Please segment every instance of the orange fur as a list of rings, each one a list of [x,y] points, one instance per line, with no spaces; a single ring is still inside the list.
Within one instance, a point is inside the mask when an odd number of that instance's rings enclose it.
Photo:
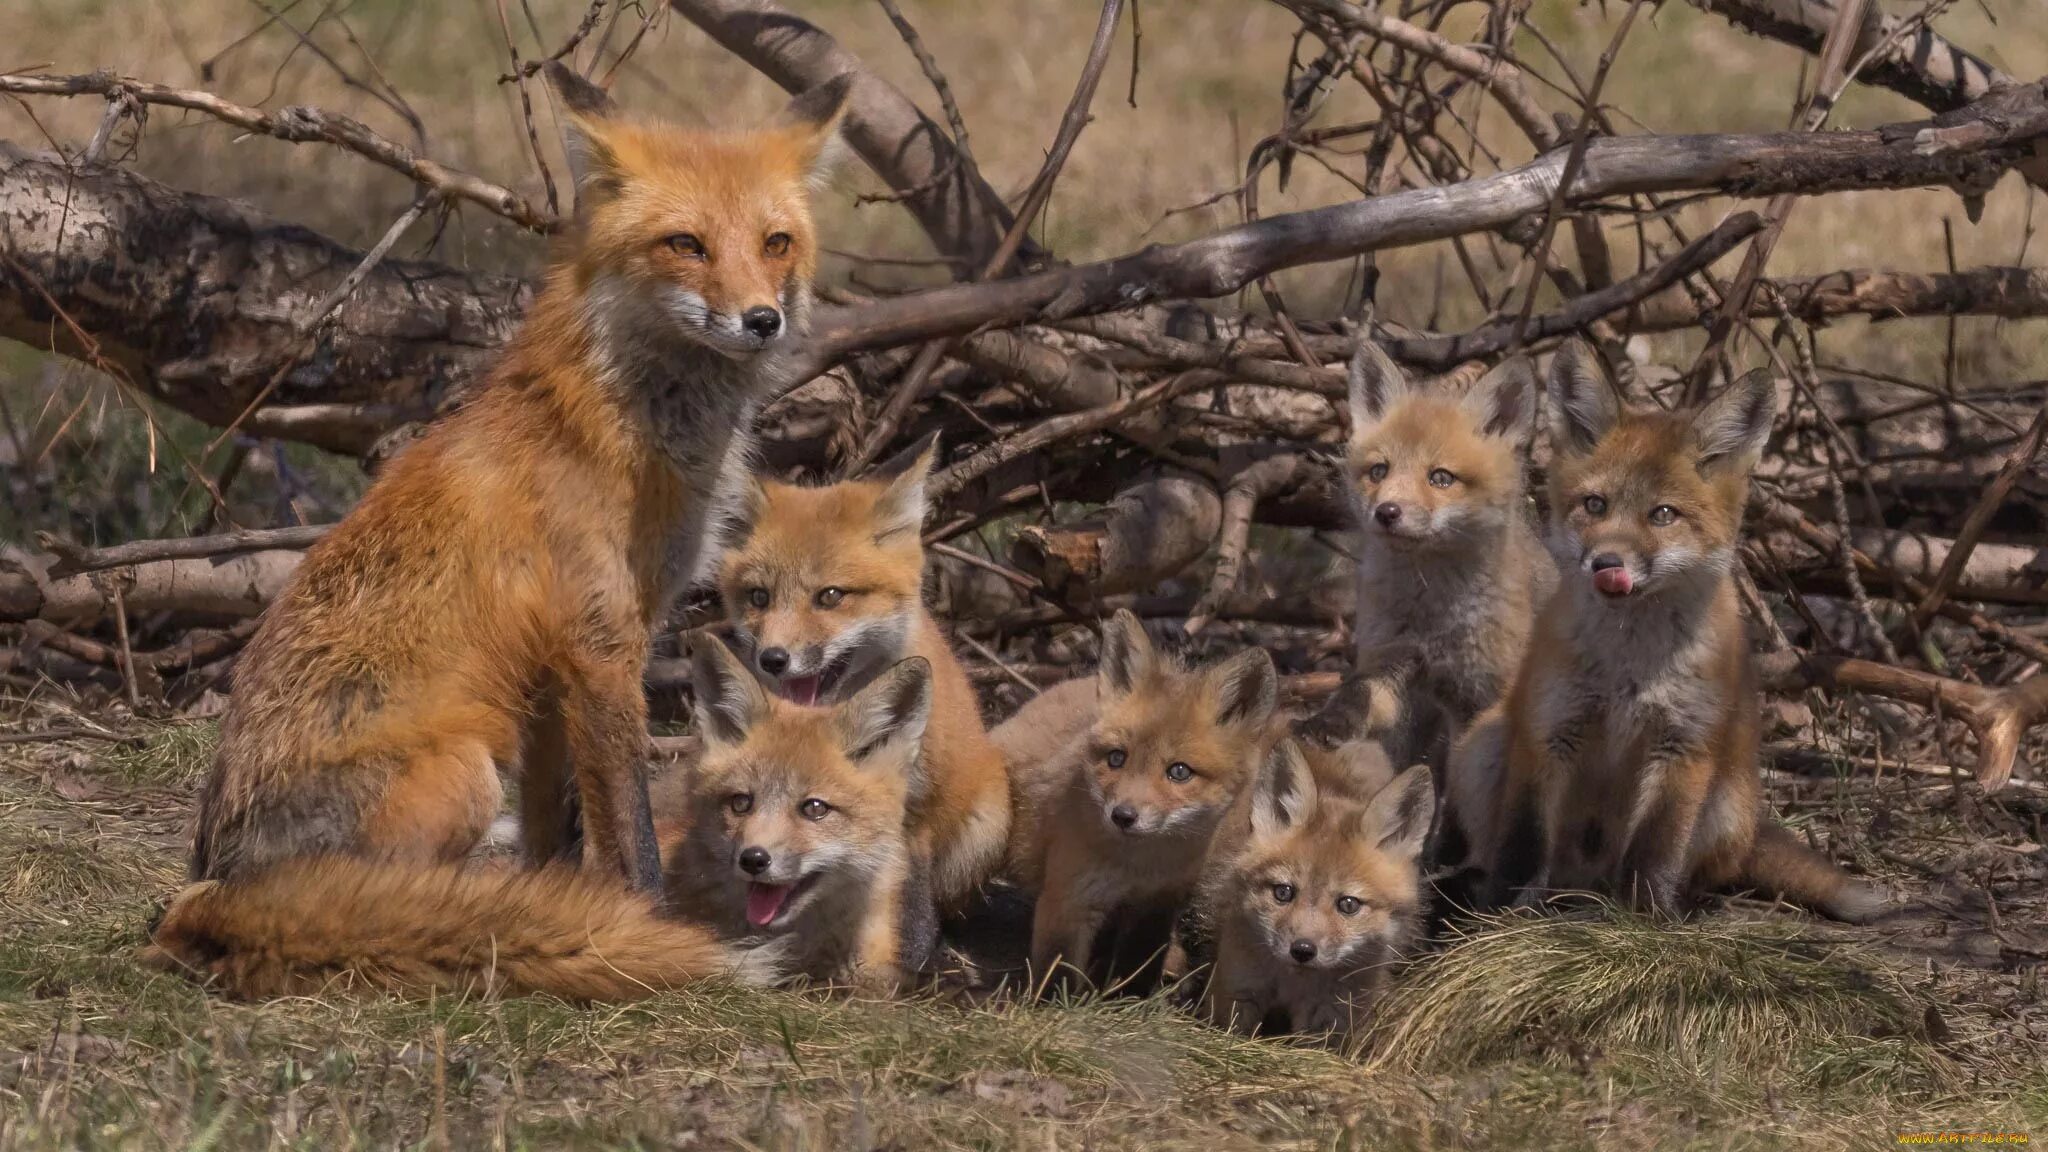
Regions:
[[[1415,939],[1423,889],[1418,860],[1434,807],[1431,772],[1419,765],[1397,778],[1378,745],[1358,742],[1331,751],[1282,739],[1269,753],[1242,813],[1234,813],[1211,850],[1198,905],[1215,936],[1215,959],[1203,991],[1203,1010],[1213,1022],[1250,1033],[1264,1030],[1270,1016],[1285,1016],[1286,1031],[1351,1033],[1363,1023],[1391,968]]]
[[[526,848],[536,863],[580,852],[586,865],[650,891],[660,882],[641,759],[646,741],[642,675],[649,633],[693,570],[755,409],[780,382],[778,346],[721,311],[773,300],[801,329],[815,253],[805,193],[846,94],[843,83],[798,99],[790,122],[752,133],[718,134],[612,119],[577,121],[579,215],[519,333],[479,394],[394,460],[354,510],[309,553],[242,656],[214,767],[201,794],[191,876],[234,882],[193,897],[194,914],[247,898],[283,904],[291,883],[404,887],[402,868],[462,859],[500,809],[499,769],[521,771]],[[284,868],[292,860],[349,855],[402,867],[395,873]],[[485,898],[489,888],[459,883],[446,892]],[[692,256],[677,237],[707,237]],[[414,914],[446,914],[447,900]]]
[[[934,702],[929,664],[917,656],[899,662],[843,702],[828,708],[798,705],[769,695],[719,640],[706,638],[693,653],[697,710],[705,751],[692,768],[677,820],[682,832],[671,854],[666,886],[671,907],[733,940],[760,935],[776,941],[781,964],[789,974],[893,989],[921,969],[936,935],[927,868],[913,853],[913,809],[930,787],[919,761]]]
[[[1467,763],[1504,755],[1507,773],[1496,828],[1492,897],[1589,888],[1668,913],[1684,890],[1751,883],[1793,896],[1841,919],[1865,919],[1882,902],[1876,893],[1767,823],[1757,765],[1757,692],[1731,571],[1750,471],[1769,432],[1775,397],[1767,374],[1750,374],[1698,411],[1621,411],[1589,355],[1561,357],[1553,377],[1552,547],[1565,572],[1504,705],[1478,722],[1458,753]]]
[[[905,462],[885,465],[878,477],[811,488],[757,479],[746,499],[744,536],[722,561],[721,592],[739,644],[757,675],[785,696],[800,682],[809,701],[829,703],[879,669],[911,655],[923,658],[932,669],[932,709],[923,745],[923,771],[930,785],[913,814],[911,836],[918,855],[928,861],[937,898],[948,910],[956,908],[999,867],[1011,824],[1009,785],[1003,759],[984,728],[974,687],[922,598],[924,557],[919,533],[924,514],[923,483],[933,458],[929,447]],[[769,670],[762,655],[781,652],[789,662]]]
[[[1278,682],[1267,653],[1255,648],[1213,667],[1190,671],[1154,649],[1135,616],[1123,610],[1104,626],[1103,660],[1087,724],[1040,714],[1040,719],[1079,732],[1058,756],[1036,763],[1014,763],[1023,837],[1011,847],[1013,878],[1037,894],[1030,953],[1034,971],[1050,976],[1061,962],[1105,987],[1141,975],[1166,954],[1172,920],[1196,886],[1213,834],[1239,801],[1260,757],[1279,734],[1273,721]],[[1118,936],[1107,955],[1098,955],[1098,936],[1108,927]],[[1063,694],[1065,704],[1081,705],[1077,689]]]
[[[401,869],[349,857],[325,857],[290,861],[246,879],[202,882],[180,893],[153,934],[146,960],[158,966],[183,971],[236,998],[318,994],[363,985],[399,991],[501,994],[545,993],[576,1001],[633,1000],[719,973],[756,980],[768,975],[762,959],[727,949],[707,929],[663,919],[649,900],[590,875],[559,867],[529,872],[444,865]]]

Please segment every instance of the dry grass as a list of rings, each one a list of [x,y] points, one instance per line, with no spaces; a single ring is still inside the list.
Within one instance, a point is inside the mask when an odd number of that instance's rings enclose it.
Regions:
[[[211,731],[192,725],[142,727],[143,744],[0,745],[0,1065],[0,1148],[450,1147],[1039,1148],[1824,1147],[1889,1145],[1898,1129],[2026,1129],[2048,1123],[2048,1067],[2035,1037],[2048,1021],[2015,1003],[2015,977],[1978,973],[1934,977],[1886,958],[1878,934],[1823,943],[1803,919],[1725,913],[1666,928],[1614,913],[1506,919],[1415,965],[1400,979],[1382,1035],[1356,1059],[1313,1045],[1241,1040],[1202,1026],[1159,1000],[1038,1007],[926,997],[895,1004],[713,987],[622,1008],[579,1009],[543,998],[490,1002],[339,996],[240,1006],[211,999],[183,980],[137,967],[130,955],[157,903],[180,882],[183,819]]]

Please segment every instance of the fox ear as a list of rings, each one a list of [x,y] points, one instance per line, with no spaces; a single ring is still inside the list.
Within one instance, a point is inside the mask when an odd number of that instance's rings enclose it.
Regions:
[[[742,743],[753,726],[766,716],[771,706],[768,694],[719,637],[701,633],[690,651],[696,722],[707,743],[731,745]]]
[[[843,73],[798,95],[785,107],[777,122],[797,133],[797,142],[804,155],[809,177],[813,184],[822,184],[836,166],[845,148],[839,129],[847,110],[854,77],[853,73]]]
[[[876,543],[907,531],[915,533],[921,530],[927,512],[926,481],[938,453],[938,435],[933,433],[870,472],[870,479],[887,480],[887,486],[876,502]]]
[[[1433,819],[1435,804],[1433,776],[1427,765],[1417,764],[1402,773],[1375,795],[1360,818],[1360,829],[1380,850],[1404,859],[1413,860],[1419,856]]]
[[[1508,438],[1519,443],[1528,434],[1534,409],[1535,380],[1533,367],[1525,356],[1515,355],[1495,366],[1470,387],[1463,396],[1462,403],[1487,435]]]
[[[1099,669],[1102,686],[1115,696],[1127,695],[1152,671],[1158,656],[1139,619],[1127,609],[1120,609],[1103,626],[1101,661]]]
[[[1776,409],[1776,389],[1769,369],[1758,368],[1742,376],[1696,412],[1691,419],[1691,435],[1699,454],[1699,471],[1746,472],[1756,464],[1770,435]]]
[[[577,73],[559,60],[549,60],[543,66],[544,73],[565,108],[575,115],[595,119],[609,118],[618,115],[619,109],[606,90]]]
[[[1620,417],[1618,401],[1593,348],[1577,338],[1565,342],[1554,357],[1549,378],[1550,420],[1553,447],[1562,454],[1583,455],[1591,450]]]
[[[1217,723],[1227,726],[1256,726],[1264,724],[1270,717],[1278,701],[1277,675],[1270,655],[1265,649],[1254,647],[1241,652],[1218,667],[1213,673],[1217,702]]]
[[[1386,413],[1411,387],[1405,374],[1375,341],[1361,330],[1348,370],[1349,411],[1353,435],[1383,419]]]
[[[1291,738],[1277,741],[1268,753],[1255,782],[1251,800],[1251,834],[1256,839],[1269,839],[1299,825],[1310,817],[1317,802],[1316,783],[1300,748]]]
[[[618,155],[608,136],[608,120],[603,117],[586,115],[572,110],[563,123],[565,153],[579,197],[586,199],[611,195],[621,180]]]
[[[925,658],[912,656],[891,666],[839,707],[837,718],[843,746],[854,762],[865,762],[886,749],[900,750],[913,755],[920,748],[931,708],[931,665]]]

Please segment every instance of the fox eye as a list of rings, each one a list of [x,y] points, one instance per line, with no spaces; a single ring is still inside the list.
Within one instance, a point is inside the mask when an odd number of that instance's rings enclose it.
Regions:
[[[1366,469],[1365,476],[1370,482],[1379,483],[1385,479],[1389,471],[1389,465],[1383,461],[1372,465]]]
[[[1171,781],[1177,783],[1184,783],[1192,779],[1195,774],[1192,768],[1188,764],[1181,762],[1173,762],[1165,769],[1165,776]]]
[[[1273,885],[1271,890],[1274,900],[1281,904],[1287,904],[1292,902],[1296,895],[1296,889],[1292,884],[1281,882]]]
[[[1588,494],[1582,500],[1582,505],[1589,514],[1596,516],[1603,515],[1607,509],[1607,502],[1604,497],[1597,494]]]
[[[1443,468],[1435,468],[1429,473],[1427,478],[1431,486],[1442,489],[1451,487],[1459,479],[1456,475]]]
[[[1668,526],[1678,520],[1678,511],[1670,505],[1658,505],[1651,510],[1648,517],[1649,522],[1656,527]]]
[[[785,255],[791,247],[792,240],[788,233],[779,232],[770,235],[765,239],[764,248],[766,254],[772,257],[779,257]]]
[[[1359,898],[1348,895],[1337,897],[1335,904],[1336,909],[1344,916],[1354,916],[1363,908],[1363,902]]]
[[[1111,749],[1105,756],[1105,761],[1110,768],[1115,769],[1123,767],[1127,760],[1127,754],[1124,749]]]
[[[756,587],[748,590],[746,594],[749,604],[756,608],[766,608],[770,604],[771,598],[769,591],[765,588]]]
[[[820,590],[815,597],[815,602],[819,608],[828,609],[836,607],[843,599],[845,594],[844,590],[837,587],[827,587]]]
[[[833,810],[830,804],[816,797],[811,797],[801,802],[798,809],[800,814],[805,818],[812,821],[820,821]]]
[[[735,815],[745,815],[752,811],[754,800],[753,796],[749,793],[735,793],[727,798],[727,808]]]
[[[705,257],[706,251],[700,239],[694,235],[686,233],[678,233],[667,238],[666,243],[671,250],[684,257],[701,259]]]

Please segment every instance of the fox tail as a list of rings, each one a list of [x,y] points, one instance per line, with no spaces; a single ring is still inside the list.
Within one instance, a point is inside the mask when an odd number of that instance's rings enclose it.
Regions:
[[[1744,879],[1754,886],[1848,923],[1863,923],[1879,915],[1887,901],[1880,889],[1852,876],[1799,840],[1792,832],[1768,817],[1762,820],[1744,870]]]
[[[157,966],[181,970],[239,999],[311,994],[359,983],[396,990],[429,989],[499,995],[546,993],[579,1002],[629,1001],[707,978],[761,984],[777,978],[772,951],[729,948],[705,928],[662,918],[650,899],[570,868],[519,871],[387,863],[338,856],[287,861],[243,879],[199,882],[179,892],[153,930],[144,960]]]

